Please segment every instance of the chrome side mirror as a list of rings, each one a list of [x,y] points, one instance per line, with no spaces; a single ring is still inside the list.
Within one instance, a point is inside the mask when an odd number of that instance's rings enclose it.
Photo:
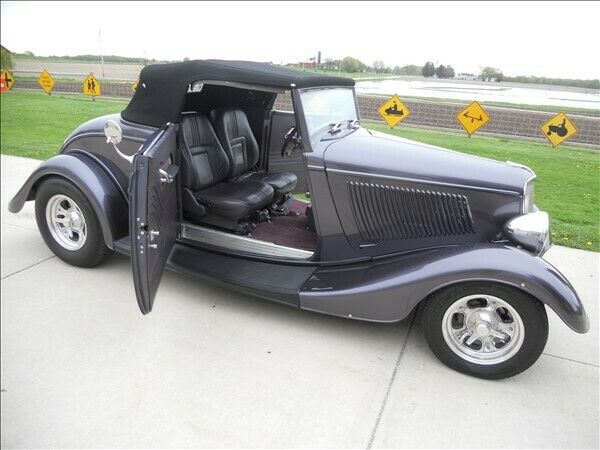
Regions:
[[[105,124],[104,128],[104,132],[107,139],[107,143],[112,143],[114,146],[120,143],[122,139],[122,130],[120,126],[116,121],[112,120],[108,120]]]
[[[104,128],[104,132],[107,140],[107,144],[112,142],[114,149],[119,156],[131,163],[133,162],[133,155],[130,156],[126,155],[119,150],[117,146],[122,140],[122,130],[120,126],[116,121],[112,120],[108,120],[105,124]]]

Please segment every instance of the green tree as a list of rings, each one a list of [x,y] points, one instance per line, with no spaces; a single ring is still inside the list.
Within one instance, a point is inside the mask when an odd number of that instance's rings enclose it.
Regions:
[[[4,49],[1,50],[0,59],[0,66],[2,70],[11,70],[15,67],[14,66],[12,55],[9,51],[8,51]]]
[[[448,65],[447,67],[446,65],[446,78],[450,78],[451,79],[455,77],[455,70],[451,67],[453,66]]]
[[[341,70],[345,72],[353,73],[359,71],[360,67],[360,62],[356,59],[352,57],[348,56],[342,60],[341,66]]]
[[[377,60],[375,61],[374,61],[372,66],[374,71],[377,73],[380,73],[384,71],[385,69],[385,65],[383,61],[381,60]]]
[[[434,76],[436,71],[435,66],[433,62],[427,61],[429,62],[426,62],[422,69],[421,74],[423,76],[427,78],[433,77]]]
[[[493,67],[487,66],[482,69],[480,74],[480,78],[485,81],[501,81],[504,77],[502,71],[498,69]]]
[[[322,61],[321,67],[326,70],[337,70],[339,69],[341,64],[341,60],[334,60],[330,58],[327,58],[323,63]]]
[[[400,68],[400,74],[403,75],[416,76],[420,75],[423,68],[422,66],[412,65],[406,65]]]
[[[439,65],[435,70],[435,74],[437,78],[447,78],[446,75],[446,67],[443,65]]]

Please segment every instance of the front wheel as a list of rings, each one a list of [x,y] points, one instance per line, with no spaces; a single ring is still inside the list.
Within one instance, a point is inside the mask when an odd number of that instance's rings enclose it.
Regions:
[[[61,178],[52,178],[43,182],[37,189],[35,204],[36,220],[41,234],[47,245],[54,254],[69,264],[82,267],[92,267],[98,264],[109,256],[111,252],[105,244],[99,222],[91,205],[85,196],[70,182]]]
[[[513,376],[527,369],[539,358],[546,344],[548,333],[548,322],[544,304],[515,288],[495,283],[467,283],[450,287],[435,294],[425,303],[422,316],[425,337],[431,349],[440,360],[450,367],[465,374],[488,379],[500,379]]]

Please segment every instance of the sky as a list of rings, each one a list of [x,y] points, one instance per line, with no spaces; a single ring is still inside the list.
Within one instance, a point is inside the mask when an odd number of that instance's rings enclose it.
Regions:
[[[281,63],[304,61],[321,51],[323,59],[353,56],[368,64],[380,59],[390,66],[413,64],[421,65],[426,61],[452,65],[456,72],[478,73],[482,66],[497,66],[507,75],[533,75],[553,77],[590,79],[600,77],[600,60],[597,56],[600,3],[582,2],[346,2],[63,2],[21,2],[1,1],[1,44],[14,52],[32,51],[36,55],[100,54],[100,29],[102,53],[164,60],[216,58],[223,59],[240,59]]]

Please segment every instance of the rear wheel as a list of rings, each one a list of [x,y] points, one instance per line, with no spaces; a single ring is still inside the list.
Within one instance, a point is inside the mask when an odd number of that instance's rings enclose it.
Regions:
[[[100,263],[112,253],[105,245],[99,222],[91,205],[85,196],[70,182],[61,178],[52,178],[45,181],[38,187],[35,201],[36,221],[41,234],[47,245],[54,254],[69,264],[84,267],[92,267]]]
[[[513,376],[527,369],[539,358],[546,344],[548,333],[548,323],[545,308],[541,302],[514,288],[494,283],[470,283],[453,286],[433,295],[427,302],[423,310],[423,327],[426,339],[431,349],[440,360],[453,369],[474,376],[490,379],[499,379]]]

